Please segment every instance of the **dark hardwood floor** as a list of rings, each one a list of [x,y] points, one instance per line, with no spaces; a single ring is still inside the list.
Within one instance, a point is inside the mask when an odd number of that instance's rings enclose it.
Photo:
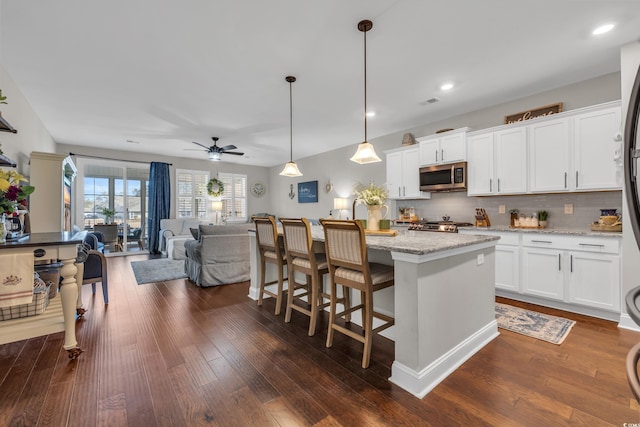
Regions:
[[[284,315],[273,316],[273,301],[266,300],[262,308],[247,298],[248,283],[201,289],[184,279],[137,286],[128,261],[148,258],[142,255],[108,258],[110,306],[105,307],[99,290],[94,298],[86,285],[82,297],[89,311],[77,324],[77,337],[85,353],[72,362],[62,348],[63,334],[59,333],[0,346],[0,426],[157,426],[217,425],[222,426],[558,426],[566,425],[617,426],[640,421],[639,410],[628,386],[624,366],[627,351],[640,339],[639,333],[618,329],[614,323],[511,301],[505,301],[578,321],[564,343],[558,346],[506,331],[420,400],[387,381],[394,354],[393,343],[379,336],[374,341],[371,366],[367,371],[360,368],[362,346],[336,333],[333,349],[325,349],[327,313],[322,316],[316,336],[307,337],[308,318],[294,311],[291,324],[284,324]]]

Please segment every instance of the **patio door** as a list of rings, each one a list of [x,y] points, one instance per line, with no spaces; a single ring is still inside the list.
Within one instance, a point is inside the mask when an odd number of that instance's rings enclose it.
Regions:
[[[88,230],[93,229],[105,229],[108,233],[109,238],[105,242],[105,254],[121,255],[133,252],[147,252],[148,244],[146,225],[147,211],[147,197],[149,170],[149,165],[144,163],[135,163],[88,158],[78,158],[79,177],[76,181],[78,186],[76,194],[79,199],[76,204],[76,218],[80,218],[81,223],[80,227]],[[113,230],[117,230],[115,237]]]

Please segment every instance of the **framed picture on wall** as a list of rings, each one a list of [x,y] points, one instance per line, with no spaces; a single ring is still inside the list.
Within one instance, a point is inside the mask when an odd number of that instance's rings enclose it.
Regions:
[[[309,181],[305,182],[298,183],[298,203],[318,203],[318,181]]]

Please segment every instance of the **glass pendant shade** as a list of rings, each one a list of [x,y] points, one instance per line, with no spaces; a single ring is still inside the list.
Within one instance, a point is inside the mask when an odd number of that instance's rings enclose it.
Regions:
[[[376,153],[373,145],[365,141],[359,144],[356,153],[349,159],[352,161],[361,164],[365,164],[379,162],[382,160]]]
[[[300,172],[296,163],[292,161],[286,163],[284,168],[280,173],[279,175],[290,177],[296,177],[304,175]]]

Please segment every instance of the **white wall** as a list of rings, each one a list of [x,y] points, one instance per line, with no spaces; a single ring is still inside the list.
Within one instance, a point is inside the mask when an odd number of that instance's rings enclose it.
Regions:
[[[475,130],[487,128],[503,124],[504,116],[513,113],[553,103],[562,102],[565,111],[620,99],[620,73],[613,73],[603,76],[498,105],[431,123],[425,118],[425,124],[420,126],[370,140],[383,162],[361,166],[348,160],[355,152],[359,141],[354,141],[351,146],[303,159],[294,159],[305,176],[297,178],[282,177],[278,175],[284,165],[273,166],[269,171],[270,195],[273,202],[270,212],[280,216],[303,216],[311,218],[326,217],[333,206],[333,197],[350,197],[351,203],[353,185],[358,182],[366,183],[373,181],[377,184],[383,184],[386,179],[384,151],[402,146],[402,138],[405,132],[412,132],[416,138],[435,133],[438,129],[468,127]],[[318,180],[319,188],[318,203],[304,204],[297,203],[297,196],[293,200],[288,197],[290,184],[294,184],[294,189],[297,193],[297,183]],[[455,219],[457,215],[469,216],[465,205],[459,213],[450,210],[446,212]],[[432,205],[447,200],[447,194],[429,201],[419,202]],[[329,194],[325,193],[324,187],[329,178],[334,184],[334,190]],[[366,218],[364,207],[358,207],[356,214],[356,218]],[[608,202],[620,206],[621,192],[617,192],[616,200]],[[389,202],[391,212],[395,214],[395,202]],[[361,126],[363,123],[354,122],[354,126]],[[425,115],[430,107],[425,106]]]
[[[31,151],[55,152],[55,143],[50,134],[7,72],[0,64],[0,86],[3,96],[7,97],[6,104],[0,104],[0,111],[4,119],[19,132],[15,134],[7,132],[0,132],[0,138],[1,148],[5,155],[17,163],[17,172],[29,176],[28,162]]]
[[[623,210],[623,245],[623,257],[622,286],[621,293],[624,297],[629,290],[640,285],[640,252],[633,233],[631,231],[631,225],[628,219],[629,210],[625,200]],[[623,117],[626,117],[631,92],[636,74],[640,65],[640,42],[634,42],[622,47],[621,52],[621,81]],[[626,307],[623,303],[623,310],[626,314]]]

